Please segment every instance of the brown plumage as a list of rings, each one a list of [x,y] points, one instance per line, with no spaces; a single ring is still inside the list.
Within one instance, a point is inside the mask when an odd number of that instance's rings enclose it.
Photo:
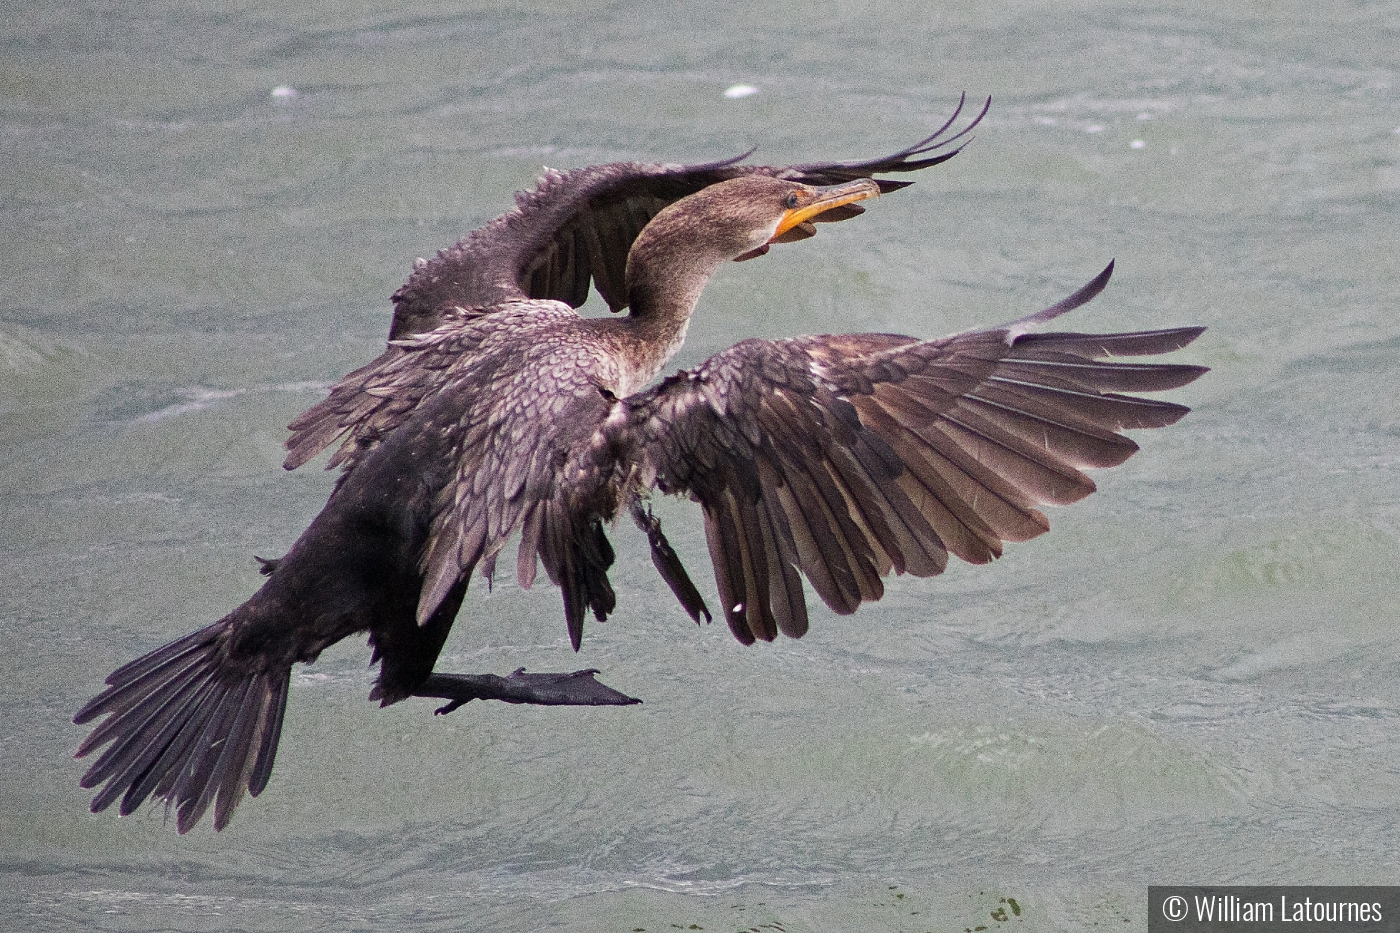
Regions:
[[[119,669],[74,721],[104,717],[77,754],[109,746],[83,778],[97,811],[119,799],[126,814],[152,794],[176,809],[183,833],[213,804],[222,829],[244,791],[259,794],[270,777],[292,668],[346,635],[367,630],[381,669],[371,696],[386,704],[414,695],[454,698],[451,708],[475,696],[544,703],[626,702],[587,675],[514,675],[508,692],[470,692],[461,676],[432,673],[473,571],[490,576],[508,539],[518,535],[515,575],[529,587],[540,563],[564,596],[566,625],[577,650],[588,612],[601,620],[615,608],[605,524],[627,509],[648,535],[655,565],[692,618],[709,617],[703,599],[643,503],[651,488],[699,501],[725,618],[740,641],[802,635],[809,625],[802,576],[837,613],[880,598],[887,573],[938,574],[951,554],[978,563],[1049,528],[1038,504],[1074,502],[1095,488],[1081,469],[1119,464],[1137,448],[1120,430],[1172,424],[1187,411],[1181,405],[1124,394],[1177,388],[1205,372],[1201,367],[1121,362],[1117,358],[1169,352],[1190,343],[1200,327],[1106,336],[1029,331],[1091,299],[1106,285],[1112,265],[1070,299],[1016,323],[929,341],[878,333],[744,341],[687,372],[650,384],[678,347],[705,282],[721,264],[812,235],[814,222],[853,218],[860,201],[908,184],[872,175],[918,170],[956,155],[950,121],[936,134],[885,159],[764,169],[730,160],[692,167],[620,163],[548,175],[509,212],[425,263],[396,294],[391,345],[293,423],[286,466],[293,469],[340,440],[329,464],[344,470],[327,505],[250,600],[221,620]],[[621,317],[584,319],[575,314],[591,283]]]

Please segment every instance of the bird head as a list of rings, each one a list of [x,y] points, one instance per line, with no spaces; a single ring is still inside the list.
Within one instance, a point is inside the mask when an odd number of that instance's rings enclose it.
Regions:
[[[815,222],[845,219],[863,211],[855,202],[880,195],[877,183],[868,177],[830,186],[816,186],[765,175],[748,175],[713,184],[664,208],[649,224],[632,249],[646,251],[652,243],[668,242],[673,260],[678,251],[705,265],[728,260],[741,261],[765,254],[771,244],[791,242],[812,236]],[[673,247],[678,243],[685,247],[680,252]]]

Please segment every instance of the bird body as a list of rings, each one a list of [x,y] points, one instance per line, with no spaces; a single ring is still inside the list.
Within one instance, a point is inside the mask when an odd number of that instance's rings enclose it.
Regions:
[[[124,815],[153,795],[176,808],[183,833],[212,805],[221,829],[246,790],[258,794],[271,775],[292,669],[348,635],[367,631],[381,669],[370,697],[386,704],[416,695],[452,698],[447,711],[476,696],[540,703],[634,703],[584,673],[510,676],[494,686],[433,670],[473,573],[491,577],[506,543],[518,537],[515,574],[523,587],[534,583],[539,563],[563,595],[567,629],[577,651],[588,612],[600,621],[615,609],[607,526],[627,510],[647,535],[654,564],[693,620],[710,612],[644,503],[651,490],[691,497],[701,507],[723,615],[740,642],[802,636],[809,626],[802,577],[839,614],[880,598],[889,572],[931,576],[944,570],[949,554],[980,563],[1049,527],[1037,504],[1074,502],[1094,489],[1080,469],[1121,463],[1137,448],[1120,430],[1172,424],[1186,408],[1122,393],[1174,389],[1205,372],[1201,367],[1121,362],[1117,358],[1178,350],[1201,328],[1104,335],[1035,333],[1033,327],[1089,301],[1105,286],[1112,266],[1069,299],[1019,322],[930,341],[900,335],[862,334],[743,341],[687,371],[653,382],[680,346],[705,283],[720,266],[814,234],[816,223],[854,218],[862,201],[908,185],[875,175],[922,169],[956,155],[948,121],[935,135],[881,160],[771,168],[726,161],[688,167],[621,163],[546,175],[517,207],[416,268],[397,293],[389,347],[292,423],[286,467],[295,469],[340,440],[329,465],[343,470],[326,506],[282,559],[266,562],[264,587],[225,618],[118,669],[74,721],[105,717],[78,749],[79,757],[109,745],[83,778],[99,811],[119,798]],[[592,284],[619,317],[583,318],[577,312]]]

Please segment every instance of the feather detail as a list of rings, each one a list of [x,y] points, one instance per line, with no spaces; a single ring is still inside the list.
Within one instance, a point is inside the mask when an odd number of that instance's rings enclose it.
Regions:
[[[1081,305],[1103,291],[1113,264],[1071,297],[1018,322],[930,341],[897,335],[855,334],[741,343],[627,401],[628,417],[613,438],[665,492],[688,494],[700,502],[718,587],[731,630],[743,642],[805,632],[807,623],[798,570],[833,611],[847,613],[883,594],[882,577],[893,571],[928,576],[943,572],[949,553],[976,564],[1000,557],[1004,541],[1025,541],[1049,529],[1039,505],[1076,502],[1096,488],[1083,468],[1119,465],[1139,448],[1121,430],[1171,425],[1188,411],[1179,404],[1128,394],[1178,388],[1206,372],[1199,366],[1122,362],[1120,358],[1169,352],[1191,343],[1201,328],[1104,335],[1034,332],[1034,328]]]

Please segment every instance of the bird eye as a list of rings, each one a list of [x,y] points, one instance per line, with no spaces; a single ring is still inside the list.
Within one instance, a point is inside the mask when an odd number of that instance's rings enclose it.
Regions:
[[[784,201],[784,204],[787,209],[795,209],[798,205],[798,193],[794,191],[788,194]]]

